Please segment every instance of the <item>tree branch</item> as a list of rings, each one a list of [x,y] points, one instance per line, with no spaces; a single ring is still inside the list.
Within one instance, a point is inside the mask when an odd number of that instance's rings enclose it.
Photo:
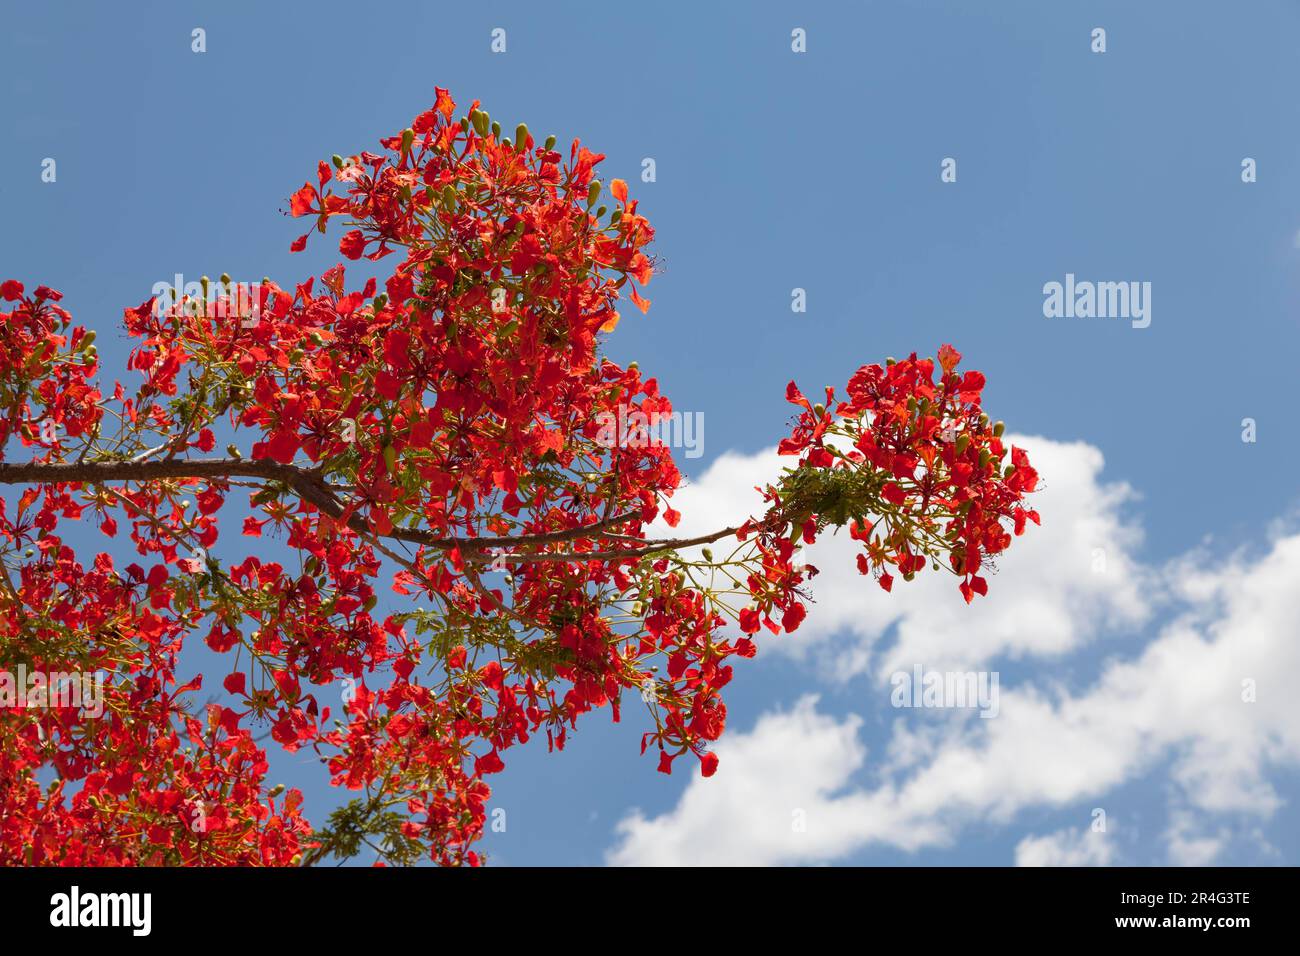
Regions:
[[[552,552],[513,554],[506,557],[507,563],[570,562],[577,561],[634,559],[688,547],[707,544],[729,537],[737,533],[741,526],[731,526],[711,533],[691,538],[663,539],[641,539],[644,547],[590,552]]]
[[[53,483],[105,484],[110,482],[179,479],[220,479],[241,477],[280,481],[292,488],[304,499],[332,518],[340,518],[345,509],[317,471],[266,460],[227,459],[185,459],[55,463],[0,463],[0,484]],[[441,549],[459,548],[471,552],[551,544],[598,536],[600,532],[636,519],[641,512],[629,511],[588,524],[555,531],[488,537],[439,536],[419,529],[395,528],[386,537]],[[580,555],[571,556],[540,554],[512,556],[511,560],[590,560]],[[354,514],[348,518],[349,528],[366,535],[372,531],[361,516]]]

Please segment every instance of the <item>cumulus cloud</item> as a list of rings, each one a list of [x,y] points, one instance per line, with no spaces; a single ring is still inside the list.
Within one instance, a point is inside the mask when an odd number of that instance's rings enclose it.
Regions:
[[[1164,835],[1170,864],[1182,866],[1204,866],[1212,864],[1222,851],[1231,838],[1229,828],[1220,826],[1212,832],[1206,830],[1202,821],[1198,821],[1193,814],[1183,811],[1175,812]]]
[[[945,839],[943,828],[920,820],[904,821],[891,795],[849,787],[850,779],[866,763],[867,751],[858,738],[861,719],[853,714],[839,720],[817,710],[817,696],[805,696],[788,709],[764,714],[751,732],[726,736],[716,749],[730,771],[708,779],[693,777],[675,810],[651,820],[635,810],[617,825],[620,842],[608,855],[608,862],[618,865],[766,865],[774,863],[832,861],[865,841],[880,840],[911,850]]]
[[[807,621],[815,651],[843,660],[842,629],[856,647],[872,650],[889,627],[899,635],[865,676],[882,689],[892,666],[921,660],[928,666],[977,666],[1006,657],[1040,657],[1041,667],[1013,684],[1002,679],[999,716],[983,721],[970,712],[894,710],[889,740],[871,762],[859,737],[862,716],[827,714],[812,697],[763,715],[749,733],[730,733],[717,747],[722,766],[714,779],[691,781],[674,809],[655,818],[632,812],[620,825],[609,859],[615,863],[826,863],[873,844],[909,850],[950,844],[972,823],[1006,825],[1027,809],[1076,807],[1082,819],[1118,787],[1152,773],[1165,773],[1173,810],[1164,841],[1170,863],[1205,863],[1217,859],[1233,838],[1224,820],[1265,821],[1283,802],[1269,778],[1275,769],[1300,765],[1300,714],[1288,683],[1300,668],[1294,621],[1300,618],[1300,534],[1277,536],[1263,555],[1210,559],[1199,553],[1157,568],[1142,567],[1133,555],[1138,533],[1117,512],[1132,494],[1121,485],[1100,485],[1101,456],[1087,446],[1024,439],[1050,478],[1042,502],[1046,543],[1021,567],[1009,555],[980,616],[957,627],[937,596],[862,595],[861,578],[819,576],[818,605]],[[1020,841],[1016,862],[1110,861],[1112,851],[1072,838],[1069,830]],[[1107,654],[1089,685],[1072,690],[1052,678],[1052,658],[1071,650]],[[1101,627],[1136,626],[1151,615],[1154,593],[1163,594],[1162,623],[1148,640],[1087,645],[1088,637]],[[719,462],[723,472],[750,484],[756,457]],[[1100,582],[1090,567],[1093,546],[1108,548]],[[696,493],[722,495],[711,468]],[[813,623],[829,607],[834,623]]]
[[[1015,865],[1025,867],[1047,867],[1110,866],[1116,861],[1116,851],[1113,839],[1107,831],[1093,830],[1090,826],[1079,829],[1064,829],[1048,835],[1024,837],[1015,847]]]
[[[841,722],[816,711],[816,697],[805,697],[789,710],[765,714],[749,734],[728,735],[716,748],[722,760],[737,771],[709,779],[693,778],[676,810],[650,821],[636,811],[618,825],[622,844],[609,855],[615,864],[670,865],[686,862],[753,866],[786,859],[825,860],[840,855],[846,832],[858,832],[860,822],[872,819],[864,795],[835,796],[865,760],[865,749],[858,740],[859,718],[851,716]],[[720,821],[728,832],[722,836],[715,831]]]
[[[844,681],[872,669],[885,674],[919,664],[929,667],[972,669],[999,655],[1020,656],[1061,655],[1077,648],[1104,629],[1138,626],[1150,614],[1154,584],[1134,557],[1141,542],[1140,529],[1123,513],[1136,496],[1128,484],[1102,481],[1103,455],[1091,445],[1012,435],[1011,442],[1026,448],[1042,477],[1042,491],[1033,495],[1033,504],[1045,517],[1042,528],[1031,526],[998,561],[998,572],[990,576],[990,597],[967,606],[958,594],[955,578],[944,572],[925,572],[909,583],[898,581],[891,595],[857,572],[854,559],[861,546],[843,533],[825,536],[806,551],[806,560],[820,571],[810,584],[815,604],[798,632],[766,643],[796,654],[812,654],[828,675]],[[775,479],[791,461],[770,449],[751,455],[726,454],[678,494],[674,506],[684,514],[678,532],[687,537],[741,521],[755,506],[754,487]],[[888,646],[881,646],[885,635],[895,636]]]

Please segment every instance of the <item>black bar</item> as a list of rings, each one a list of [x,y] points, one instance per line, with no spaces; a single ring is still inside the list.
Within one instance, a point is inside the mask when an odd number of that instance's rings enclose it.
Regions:
[[[329,868],[304,870],[0,869],[0,915],[11,940],[46,936],[87,943],[94,935],[128,947],[189,942],[279,944],[376,942],[393,932],[438,935],[435,926],[532,926],[542,939],[573,930],[575,920],[592,932],[604,920],[670,938],[716,931],[716,944],[754,932],[807,931],[809,942],[849,930],[863,940],[899,937],[940,943],[944,934],[981,944],[997,939],[1050,941],[1123,936],[1180,947],[1196,940],[1228,945],[1254,932],[1285,932],[1295,873],[1291,868],[1198,868],[1034,869],[1028,868],[888,868],[606,870],[489,868],[473,870]],[[70,922],[73,886],[83,915],[120,913],[118,926],[53,926],[52,919]],[[136,936],[131,919],[142,929],[144,898],[102,901],[90,894],[149,894],[149,933]]]

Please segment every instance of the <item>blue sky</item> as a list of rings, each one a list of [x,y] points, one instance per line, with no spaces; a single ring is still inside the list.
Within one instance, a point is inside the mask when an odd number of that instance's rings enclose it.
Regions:
[[[435,84],[499,117],[607,153],[603,176],[625,178],[657,231],[651,313],[626,317],[607,349],[654,372],[677,408],[705,416],[704,457],[678,461],[696,482],[687,519],[705,526],[760,477],[788,416],[784,383],[842,385],[858,365],[952,341],[990,379],[984,402],[1047,466],[1040,549],[994,578],[986,612],[966,622],[946,592],[862,596],[831,580],[810,617],[806,648],[766,648],[732,683],[722,768],[712,782],[660,776],[638,753],[638,717],[616,727],[594,714],[561,755],[535,745],[511,752],[491,805],[506,809],[507,829],[484,840],[493,861],[506,864],[633,862],[914,863],[1111,862],[1297,863],[1300,725],[1285,676],[1295,674],[1293,583],[1297,451],[1288,360],[1300,346],[1300,130],[1294,105],[1300,14],[1294,4],[1068,3],[678,4],[385,3],[371,8],[326,2],[12,6],[3,17],[0,274],[60,288],[76,318],[95,329],[110,380],[128,351],[119,316],[175,274],[272,277],[285,286],[333,264],[330,242],[290,257],[286,199],[325,156],[368,148],[431,104]],[[889,672],[921,664],[998,670],[1005,702],[999,719],[895,710],[889,703]],[[1151,323],[1043,317],[1043,286],[1070,273],[1082,280],[1151,282]],[[337,800],[301,758],[276,767],[323,809]],[[1042,775],[1043,762],[1074,753],[1083,776]],[[789,833],[787,806],[808,811],[808,839]],[[1257,704],[1234,700],[1244,678],[1261,682]],[[939,181],[944,158],[957,159],[957,182]],[[791,312],[791,289],[806,289],[807,312]],[[57,160],[57,183],[40,181],[44,158]],[[1106,835],[1090,830],[1095,807],[1107,810]],[[506,53],[490,51],[492,29],[506,30]],[[206,53],[191,52],[192,29],[206,30]],[[792,29],[806,30],[807,52],[791,51]],[[1259,181],[1242,182],[1244,158],[1256,160]],[[1241,441],[1245,417],[1256,419],[1258,441]],[[1090,50],[1095,27],[1106,29],[1106,52]],[[655,159],[656,182],[641,181],[643,158]],[[808,792],[776,785],[793,772]]]

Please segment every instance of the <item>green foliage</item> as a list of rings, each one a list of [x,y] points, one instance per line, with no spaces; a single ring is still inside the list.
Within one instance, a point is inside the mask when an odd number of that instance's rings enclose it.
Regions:
[[[879,490],[881,483],[879,478],[869,471],[856,469],[803,467],[788,470],[781,484],[781,492],[791,519],[792,532],[797,534],[807,519],[816,515],[818,530],[831,526],[844,526],[851,520],[867,521],[869,514],[879,511],[882,505]]]
[[[402,866],[414,865],[423,855],[422,845],[419,840],[406,836],[401,827],[408,820],[405,815],[384,809],[373,801],[356,799],[330,813],[325,827],[315,832],[312,839],[320,845],[303,858],[303,864],[311,866],[331,857],[342,861],[355,857],[367,846],[377,854],[377,860],[389,865]]]

